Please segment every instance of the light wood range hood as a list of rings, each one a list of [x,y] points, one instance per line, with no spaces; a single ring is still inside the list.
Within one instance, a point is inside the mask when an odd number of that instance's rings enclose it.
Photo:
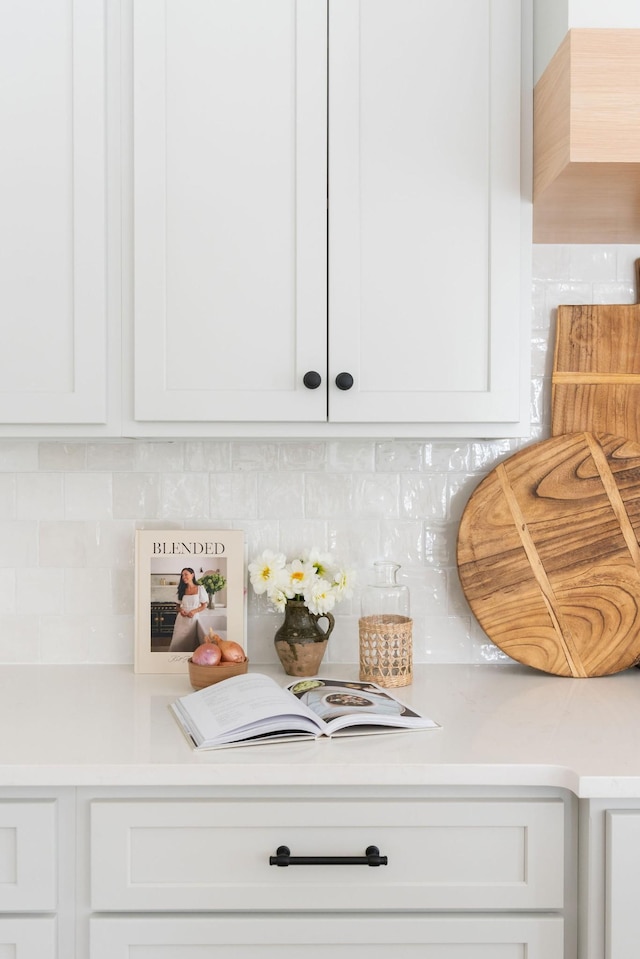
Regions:
[[[588,28],[569,31],[536,85],[534,93],[534,134],[533,239],[539,243],[640,243],[640,29],[610,29]]]

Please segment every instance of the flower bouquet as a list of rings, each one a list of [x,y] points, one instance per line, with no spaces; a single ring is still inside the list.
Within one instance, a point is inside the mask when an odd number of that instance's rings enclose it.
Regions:
[[[289,675],[298,676],[315,675],[324,654],[330,634],[336,624],[331,611],[338,602],[353,595],[353,573],[335,564],[331,556],[313,549],[288,562],[284,554],[266,550],[248,566],[250,581],[257,596],[265,594],[272,608],[285,613],[285,620],[275,634],[274,644],[283,667]],[[317,622],[322,619],[327,619],[328,628],[322,630]]]

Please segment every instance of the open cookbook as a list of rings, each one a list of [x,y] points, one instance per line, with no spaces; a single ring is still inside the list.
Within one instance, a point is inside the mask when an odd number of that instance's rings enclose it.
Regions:
[[[247,673],[230,678],[177,699],[170,707],[187,738],[198,749],[211,749],[234,745],[246,745],[264,742],[307,739],[397,730],[438,728],[440,724],[415,712],[377,684],[316,678],[294,680],[284,688],[267,675],[257,673]]]

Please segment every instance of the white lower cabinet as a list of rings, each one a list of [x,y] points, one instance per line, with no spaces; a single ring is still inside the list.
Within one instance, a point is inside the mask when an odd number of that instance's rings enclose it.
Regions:
[[[57,926],[55,918],[51,917],[10,917],[0,917],[0,959],[56,959],[60,954],[57,947]]]
[[[569,930],[575,911],[567,904],[567,890],[575,886],[568,827],[572,805],[560,794],[516,797],[428,794],[385,795],[382,788],[359,793],[245,790],[234,795],[193,791],[138,795],[88,794],[82,805],[89,845],[89,959],[268,959],[304,955],[310,959],[328,959],[343,945],[354,959],[387,959],[390,949],[400,959],[575,959],[575,939]]]
[[[75,864],[73,853],[75,846],[73,815],[74,790],[62,790],[58,793],[4,789],[0,795],[0,959],[60,959],[73,954],[75,935],[74,874]]]
[[[581,857],[583,880],[580,905],[581,909],[580,936],[583,946],[580,959],[637,959],[640,952],[638,941],[638,894],[640,887],[640,803],[636,800],[619,801],[593,800],[583,802],[581,820]]]
[[[247,959],[298,959],[302,954],[308,959],[329,959],[341,955],[340,948],[348,949],[349,959],[389,959],[390,954],[399,959],[550,959],[560,959],[563,955],[563,924],[560,918],[449,916],[445,917],[382,916],[304,918],[278,915],[267,917],[220,918],[94,919],[91,923],[91,959]]]

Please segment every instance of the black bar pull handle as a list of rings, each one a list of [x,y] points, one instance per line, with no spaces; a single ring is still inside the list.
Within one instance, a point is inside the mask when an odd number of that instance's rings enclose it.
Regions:
[[[375,867],[388,864],[388,856],[381,856],[377,846],[368,846],[365,852],[365,856],[291,856],[289,846],[279,846],[276,851],[276,855],[269,858],[269,864],[284,867],[292,865],[364,865]]]

